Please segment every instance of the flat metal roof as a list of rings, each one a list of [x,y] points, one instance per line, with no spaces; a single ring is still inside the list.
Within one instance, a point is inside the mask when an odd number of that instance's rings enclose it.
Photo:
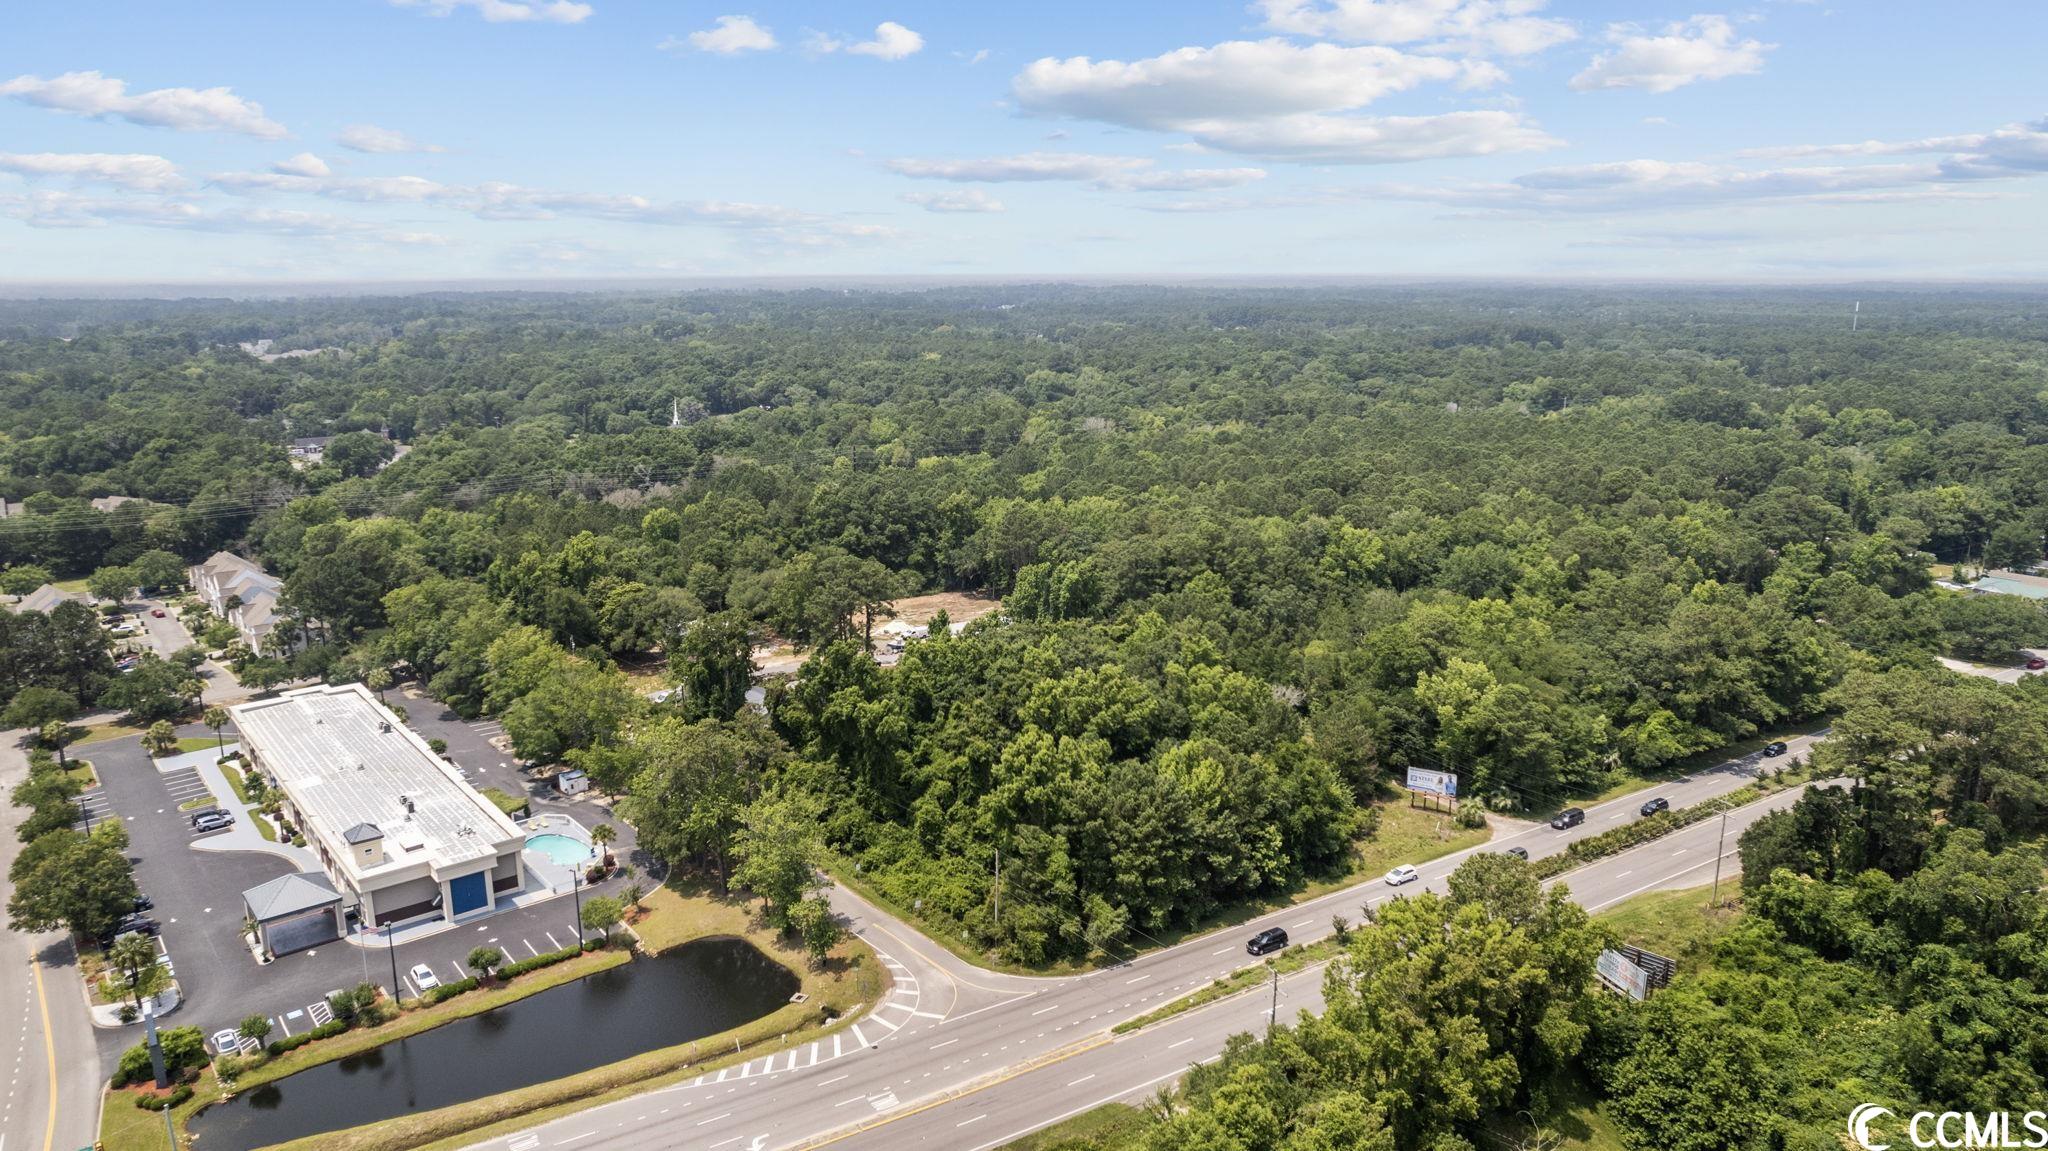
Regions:
[[[359,684],[308,687],[230,709],[239,730],[262,764],[287,791],[306,820],[321,823],[328,842],[345,843],[345,831],[365,822],[383,831],[386,866],[430,861],[436,868],[495,856],[503,842],[523,839],[523,833],[495,806],[460,779],[455,772]]]

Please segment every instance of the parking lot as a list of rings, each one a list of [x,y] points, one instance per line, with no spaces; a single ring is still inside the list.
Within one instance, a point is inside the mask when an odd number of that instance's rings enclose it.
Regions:
[[[299,1034],[327,1019],[326,994],[367,981],[389,989],[396,965],[399,996],[412,999],[421,991],[411,969],[424,964],[444,985],[471,975],[464,961],[477,945],[496,946],[514,961],[576,944],[576,899],[567,896],[499,913],[390,947],[335,941],[261,965],[243,940],[242,891],[299,869],[292,860],[262,851],[205,850],[204,841],[223,837],[195,833],[183,804],[210,797],[206,782],[193,766],[160,771],[133,736],[82,747],[98,770],[102,785],[80,800],[95,825],[109,817],[122,820],[129,833],[137,883],[156,903],[149,915],[161,924],[160,947],[173,965],[184,1000],[167,1022],[195,1026],[210,1037],[257,1013],[271,1019],[274,1038]],[[428,736],[447,738],[450,753],[474,784],[525,792],[527,781],[482,734],[430,701],[407,701],[415,726]],[[535,810],[566,810],[586,826],[611,820],[608,812],[590,803],[558,804],[543,796],[534,798]],[[110,1051],[136,1042],[134,1028],[102,1032],[102,1045]],[[630,829],[617,824],[622,841],[612,848],[623,860],[631,860]],[[249,827],[249,813],[234,805],[238,827]],[[211,735],[198,727],[187,727],[179,735]],[[620,885],[615,879],[597,891]]]

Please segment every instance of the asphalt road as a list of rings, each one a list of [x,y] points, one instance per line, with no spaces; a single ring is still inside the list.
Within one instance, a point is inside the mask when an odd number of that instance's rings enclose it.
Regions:
[[[1263,1026],[1269,997],[1238,997],[1114,1040],[1108,1029],[1251,963],[1243,942],[1264,927],[1284,926],[1297,944],[1327,936],[1333,914],[1357,919],[1357,908],[1421,889],[1437,889],[1467,854],[1521,845],[1533,859],[1561,852],[1569,843],[1636,819],[1643,800],[1660,794],[1678,808],[1722,796],[1751,782],[1760,770],[1804,755],[1815,737],[1799,737],[1784,761],[1752,755],[1587,809],[1586,822],[1563,832],[1538,824],[1419,867],[1423,879],[1398,891],[1375,880],[1114,966],[1075,977],[1035,978],[994,974],[971,966],[844,890],[834,889],[833,902],[865,939],[890,956],[899,987],[915,986],[922,1007],[908,1016],[882,1008],[875,1022],[858,1018],[859,1052],[812,1064],[802,1051],[749,1063],[745,1069],[660,1090],[477,1145],[484,1148],[529,1151],[560,1147],[764,1151],[832,1145],[881,1149],[916,1145],[968,1149],[994,1146],[1101,1102],[1138,1097],[1219,1051],[1228,1034]],[[1596,909],[1643,890],[1708,882],[1722,830],[1715,819],[1563,876],[1576,896]],[[1283,984],[1282,1013],[1320,1006],[1319,973],[1307,972]],[[1725,850],[1731,857],[1740,828],[1797,797],[1791,791],[1730,813]]]
[[[91,1146],[97,1133],[101,1076],[94,1035],[77,976],[75,955],[61,932],[30,936],[0,930],[0,1083],[0,1151],[47,1151]],[[19,743],[22,732],[0,733],[0,794],[9,790],[27,774],[27,761]],[[21,850],[15,832],[26,810],[0,804],[0,875],[4,873]]]

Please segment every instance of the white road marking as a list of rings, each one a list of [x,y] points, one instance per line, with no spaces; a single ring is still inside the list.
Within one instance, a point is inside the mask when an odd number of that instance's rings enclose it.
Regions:
[[[1171,1050],[1190,1043],[1194,1041],[1194,1037],[1189,1037],[1169,1045],[1167,1049]]]
[[[956,1129],[967,1126],[973,1123],[978,1122],[987,1117],[987,1113],[983,1113],[956,1124]]]
[[[1066,1086],[1070,1088],[1089,1081],[1096,1078],[1096,1074],[1092,1073],[1079,1079],[1069,1082]]]
[[[699,1127],[725,1119],[730,1117],[732,1113],[728,1112],[698,1122],[694,1125]]]
[[[1033,1017],[1058,1009],[1058,1005],[1055,1004],[1031,1013]]]

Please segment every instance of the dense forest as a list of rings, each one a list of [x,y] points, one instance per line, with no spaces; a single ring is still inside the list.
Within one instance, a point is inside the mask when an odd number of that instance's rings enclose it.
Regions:
[[[1818,1147],[1801,1123],[1837,1102],[1814,1084],[1881,1072],[1894,1098],[1982,1081],[2038,1091],[2048,1064],[2016,1020],[2040,1017],[2039,838],[2048,819],[2044,689],[1955,682],[1936,654],[2003,662],[2048,638],[2048,614],[2031,599],[1943,590],[1934,574],[2039,563],[2048,522],[2048,295],[1886,291],[1836,292],[1462,288],[1116,289],[1041,285],[919,291],[453,296],[265,302],[0,302],[0,495],[20,508],[0,523],[5,590],[237,549],[277,571],[309,645],[286,662],[243,653],[242,670],[263,679],[410,675],[463,714],[500,714],[523,759],[586,767],[665,856],[745,883],[750,827],[807,825],[819,859],[994,956],[1031,966],[1116,955],[1236,904],[1344,873],[1392,778],[1409,765],[1451,768],[1485,808],[1522,814],[1791,723],[1839,715],[1825,758],[1862,784],[1763,825],[1744,846],[1750,915],[1667,996],[1632,1014],[1582,990],[1598,930],[1513,874],[1475,876],[1465,893],[1401,904],[1330,971],[1334,1010],[1200,1073],[1157,1147],[1464,1147],[1486,1119],[1531,1106],[1560,1074],[1599,1085],[1635,1147]],[[1455,1023],[1489,1040],[1469,1069],[1382,1065],[1360,1053],[1386,1021],[1374,1002],[1435,958],[1415,940],[1472,935],[1503,963],[1541,967],[1545,988]],[[0,695],[135,707],[74,613],[15,617],[0,634]],[[987,591],[1003,610],[876,665],[870,625],[899,596],[941,590]],[[1680,1096],[1709,1090],[1783,1100],[1783,1123],[1685,1133],[1663,1116]],[[2002,919],[1954,926],[1926,892],[1928,874],[1977,876]],[[751,647],[773,637],[808,649],[801,673],[769,682],[764,716],[745,705]],[[662,666],[675,694],[651,705],[623,671]],[[1673,1081],[1717,1051],[1737,1078],[1713,1086]],[[2006,1015],[1962,1020],[1954,997],[1990,988]],[[1801,1045],[1842,1028],[1877,1028],[1891,1045]],[[289,442],[335,435],[321,463],[295,468]],[[1412,1104],[1457,1072],[1459,1103]]]

